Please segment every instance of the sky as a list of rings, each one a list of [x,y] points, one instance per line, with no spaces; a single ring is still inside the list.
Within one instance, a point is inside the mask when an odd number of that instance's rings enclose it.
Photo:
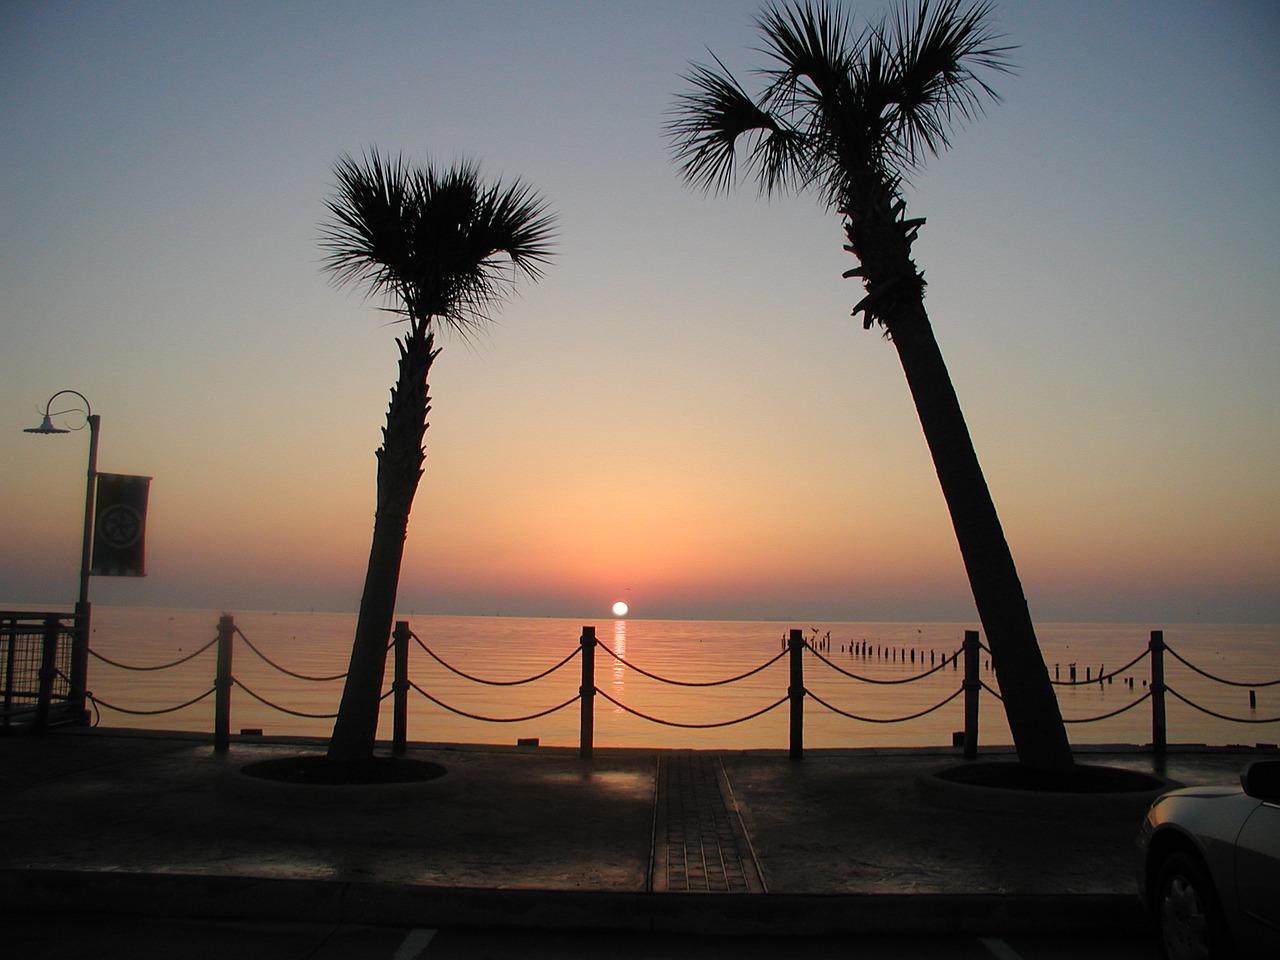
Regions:
[[[717,56],[750,87],[760,55],[755,0],[568,2],[7,2],[0,16],[0,604],[70,606],[77,586],[88,431],[44,438],[25,434],[58,389],[81,391],[102,419],[100,470],[151,476],[146,579],[93,578],[94,603],[252,610],[356,610],[373,526],[375,459],[397,352],[384,305],[325,277],[318,240],[337,158],[376,147],[422,163],[475,159],[488,179],[530,183],[559,217],[557,252],[541,283],[523,285],[476,342],[448,338],[432,372],[426,472],[411,517],[399,596],[403,613],[604,617],[617,598],[650,618],[968,621],[977,618],[936,478],[893,346],[849,316],[860,295],[837,217],[810,195],[761,198],[752,182],[710,197],[683,184],[663,132],[690,65]],[[927,305],[1036,620],[1280,623],[1280,63],[1280,8],[1267,0],[1076,0],[1070,4],[1006,0],[994,12],[1019,68],[994,80],[1002,98],[911,180],[908,215],[928,219],[913,250],[928,281]],[[857,23],[885,8],[869,2],[846,5]]]

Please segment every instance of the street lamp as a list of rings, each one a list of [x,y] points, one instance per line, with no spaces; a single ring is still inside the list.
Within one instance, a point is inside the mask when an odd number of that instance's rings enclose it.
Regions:
[[[82,402],[90,434],[78,600],[75,609],[77,624],[77,640],[72,657],[71,696],[83,707],[84,692],[87,686],[88,647],[90,636],[90,617],[89,584],[93,527],[95,483],[97,476],[97,460],[100,426],[100,417],[92,413],[90,402],[76,390],[61,390],[54,394],[47,403],[42,422],[38,427],[28,428],[23,432],[38,434],[59,434],[71,431],[55,426],[52,418],[80,412],[78,407],[52,412],[52,404],[61,396],[72,395]]]

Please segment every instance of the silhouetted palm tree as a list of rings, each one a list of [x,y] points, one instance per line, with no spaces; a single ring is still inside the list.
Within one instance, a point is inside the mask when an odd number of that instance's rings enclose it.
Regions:
[[[518,273],[536,281],[549,257],[555,219],[529,187],[518,181],[509,186],[483,184],[477,167],[464,161],[445,171],[409,166],[402,158],[390,159],[372,149],[360,162],[344,155],[336,164],[337,190],[326,202],[330,217],[322,226],[324,265],[338,284],[357,283],[384,297],[408,327],[399,340],[399,376],[392,392],[381,447],[377,452],[377,504],[370,555],[348,673],[328,753],[330,760],[349,761],[371,758],[375,741],[386,656],[411,505],[423,470],[429,400],[427,378],[438,351],[433,342],[438,327],[468,335],[487,324],[491,308],[504,301]]]
[[[739,158],[767,194],[813,187],[842,218],[848,249],[860,263],[844,276],[861,278],[866,292],[852,313],[864,316],[864,329],[879,323],[898,351],[949,510],[978,611],[988,640],[1020,762],[1037,768],[1066,769],[1074,761],[1021,585],[952,384],[923,305],[925,282],[910,253],[923,219],[908,219],[902,194],[905,176],[948,146],[954,124],[981,115],[984,99],[999,99],[979,73],[1009,70],[1008,50],[990,28],[990,4],[923,0],[913,9],[908,3],[855,37],[840,10],[813,3],[768,8],[758,21],[768,59],[761,91],[754,99],[717,58],[715,68],[695,65],[687,78],[693,90],[681,96],[668,130],[687,181],[713,192],[732,187]]]

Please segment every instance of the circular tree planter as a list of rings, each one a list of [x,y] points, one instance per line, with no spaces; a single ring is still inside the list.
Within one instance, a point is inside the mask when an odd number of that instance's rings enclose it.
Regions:
[[[341,803],[356,799],[362,802],[385,803],[411,802],[424,786],[444,776],[447,768],[428,761],[399,757],[376,757],[366,761],[343,763],[330,761],[322,754],[305,754],[257,760],[236,768],[223,783],[233,796],[256,801],[323,803],[330,800]]]
[[[1056,817],[1115,817],[1142,816],[1156,796],[1181,784],[1148,773],[1109,766],[1077,764],[1069,773],[1050,773],[1026,769],[1016,762],[991,761],[960,764],[921,775],[917,782],[930,798],[976,810]]]

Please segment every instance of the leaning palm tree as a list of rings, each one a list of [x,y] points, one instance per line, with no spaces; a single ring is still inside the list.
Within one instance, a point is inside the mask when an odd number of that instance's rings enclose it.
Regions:
[[[389,309],[407,325],[400,339],[398,379],[392,389],[381,448],[377,450],[377,503],[371,549],[347,677],[328,752],[331,761],[360,761],[373,756],[386,657],[411,506],[423,471],[425,434],[430,403],[427,378],[439,350],[434,344],[437,327],[467,336],[487,325],[492,308],[505,300],[518,274],[537,280],[550,255],[554,221],[543,200],[519,180],[508,186],[483,184],[477,166],[464,161],[447,170],[414,167],[371,150],[359,161],[345,155],[336,164],[337,190],[326,202],[330,217],[322,226],[324,265],[339,286],[355,282],[386,298]]]
[[[860,264],[844,276],[860,278],[866,292],[853,311],[867,329],[878,323],[898,351],[949,510],[977,608],[991,651],[1019,760],[1025,767],[1065,770],[1073,765],[1072,755],[1019,578],[947,370],[924,307],[925,280],[912,258],[912,244],[925,220],[906,217],[904,180],[926,160],[946,148],[956,123],[980,116],[985,100],[999,99],[980,74],[1009,71],[1008,51],[990,26],[990,4],[921,0],[913,10],[908,4],[854,36],[841,11],[813,2],[767,8],[758,21],[768,58],[760,94],[753,98],[717,58],[713,67],[695,65],[687,78],[692,90],[680,96],[668,131],[686,180],[708,191],[724,191],[733,185],[740,160],[766,193],[813,188],[842,219],[846,246]]]

